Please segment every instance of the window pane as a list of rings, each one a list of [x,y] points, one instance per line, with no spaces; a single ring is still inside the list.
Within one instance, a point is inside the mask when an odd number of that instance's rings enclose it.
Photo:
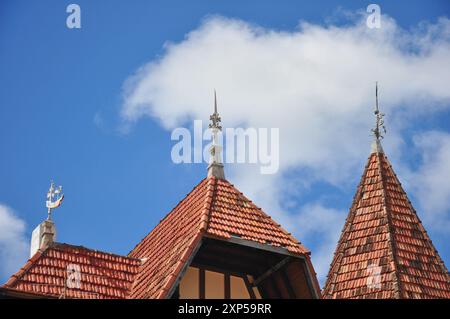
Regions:
[[[188,268],[183,277],[180,283],[179,287],[180,299],[198,299],[199,297],[199,268],[189,267]]]
[[[250,299],[250,296],[246,286],[243,278],[234,276],[230,276],[231,295],[230,293],[230,295],[232,299]]]
[[[224,274],[216,272],[206,270],[205,273],[205,298],[208,299],[223,299],[225,298],[224,293]]]

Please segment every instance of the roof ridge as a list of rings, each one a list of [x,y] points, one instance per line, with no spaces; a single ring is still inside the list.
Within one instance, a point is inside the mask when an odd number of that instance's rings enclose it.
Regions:
[[[263,219],[277,229],[283,233],[292,243],[299,247],[303,254],[310,254],[310,251],[297,239],[289,232],[285,229],[278,223],[260,207],[258,206],[252,201],[232,183],[225,179],[220,179],[220,182],[222,182],[234,192],[242,199],[240,200],[246,201],[253,209],[253,213],[257,217]],[[217,186],[219,181],[216,181],[215,187],[215,191],[214,196],[216,195],[217,191]],[[289,250],[288,246],[284,247]]]
[[[171,295],[176,284],[190,258],[199,247],[210,207],[213,188],[215,179],[203,178],[157,225],[130,251],[129,256],[149,257],[151,260],[143,264],[138,274],[133,283],[130,296],[133,298],[165,298]],[[168,256],[159,256],[154,254],[163,251]],[[162,262],[154,259],[163,258]],[[170,263],[166,265],[160,263],[161,262]],[[174,253],[178,255],[174,259]],[[182,228],[178,227],[181,222]],[[163,277],[160,276],[165,272]]]
[[[407,205],[412,213],[417,219],[417,225],[420,229],[420,231],[424,234],[427,246],[434,251],[433,257],[435,257],[442,268],[442,270],[446,272],[450,281],[450,276],[448,270],[440,256],[437,250],[433,244],[431,239],[428,234],[428,233],[423,225],[421,220],[419,216],[413,206],[407,194],[404,190],[399,179],[387,157],[384,153],[384,159],[392,172],[394,180],[398,184],[405,195],[407,200]],[[401,279],[399,278],[401,285]]]
[[[83,249],[92,252],[101,253],[107,255],[113,256],[114,257],[118,257],[131,260],[140,261],[141,259],[124,255],[122,255],[105,251],[86,247],[81,245],[75,245],[66,243],[58,242],[54,242],[49,248],[51,247],[55,249],[59,249],[62,246],[67,246],[67,247]]]
[[[395,241],[393,238],[394,234],[392,220],[392,212],[388,208],[386,188],[386,183],[384,171],[381,156],[385,157],[387,163],[388,163],[387,158],[384,153],[378,152],[376,153],[377,163],[377,168],[379,172],[381,179],[381,189],[383,204],[383,209],[386,214],[388,226],[388,231],[389,235],[388,239],[391,249],[387,249],[391,255],[393,263],[395,280],[394,281],[394,294],[398,296],[398,298],[403,298],[404,296],[401,282],[399,272],[399,263],[397,259],[397,246]]]
[[[211,212],[212,207],[215,196],[217,192],[217,186],[218,182],[216,177],[211,175],[208,179],[207,190],[206,195],[204,200],[205,200],[200,220],[200,227],[199,231],[203,233],[203,234],[206,233],[207,229],[208,229]]]
[[[162,288],[160,294],[159,292],[158,298],[166,298],[170,293],[171,289],[180,276],[184,272],[182,271],[186,266],[187,260],[188,258],[199,244],[201,239],[207,230],[211,208],[212,207],[213,197],[216,190],[217,181],[215,176],[206,177],[207,181],[206,187],[207,189],[205,195],[204,202],[200,217],[200,226],[196,234],[190,242],[187,248],[176,264],[175,269],[170,276],[171,278]]]
[[[15,273],[11,276],[5,284],[0,287],[12,288],[12,286],[22,278],[31,268],[35,263],[37,261],[43,257],[46,252],[51,246],[51,245],[42,250],[37,250],[35,254],[30,258],[27,261],[24,266],[23,266]]]
[[[173,287],[175,282],[177,282],[183,273],[182,269],[186,268],[188,259],[192,254],[194,250],[198,247],[202,237],[200,230],[193,238],[190,242],[183,254],[180,258],[177,263],[174,271],[169,275],[170,279],[166,283],[161,289],[160,293],[158,295],[157,299],[164,299],[170,296],[170,292]]]
[[[160,220],[151,231],[144,236],[128,253],[127,256],[129,256],[150,234],[150,233],[154,231],[158,225],[166,219],[173,213],[177,211],[177,209],[186,199],[192,193],[203,183],[203,181],[207,179],[205,176],[198,184],[196,184],[191,190],[191,191],[186,194],[182,199],[178,201],[177,205],[174,207],[162,218]]]
[[[60,298],[65,296],[66,292],[70,294],[70,298],[85,298],[91,296],[97,298],[125,298],[129,293],[132,282],[140,263],[136,260],[122,256],[110,258],[111,254],[87,249],[85,247],[55,242],[44,249],[38,250],[18,272],[12,276],[2,287],[14,290],[21,293],[29,293],[42,296]],[[68,288],[73,288],[64,283],[69,279],[69,265],[74,265],[80,268],[71,268],[71,270],[79,272],[83,277],[80,285],[70,292]],[[95,269],[90,272],[91,266]]]

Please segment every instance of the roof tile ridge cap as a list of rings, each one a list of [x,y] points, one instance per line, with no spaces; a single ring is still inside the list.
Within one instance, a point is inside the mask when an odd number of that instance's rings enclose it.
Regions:
[[[402,287],[402,283],[400,279],[399,270],[399,264],[397,258],[397,249],[393,235],[393,228],[391,212],[387,208],[387,201],[386,182],[385,178],[384,169],[382,165],[382,155],[388,165],[389,163],[385,154],[378,152],[374,154],[376,154],[377,158],[377,167],[381,180],[382,186],[381,193],[382,191],[383,209],[386,214],[388,224],[388,228],[389,236],[388,240],[391,249],[388,250],[392,256],[392,259],[394,267],[394,274],[395,278],[394,287],[394,294],[396,297],[401,299],[404,298],[403,293]]]
[[[196,234],[191,240],[187,248],[184,252],[180,259],[178,260],[173,272],[169,275],[169,279],[163,287],[157,297],[157,299],[164,299],[168,297],[167,295],[178,278],[190,255],[198,244],[203,236],[203,233],[199,230]]]
[[[54,245],[49,246],[43,250],[39,250],[30,258],[27,261],[20,269],[9,278],[5,284],[0,287],[16,289],[12,287],[12,286],[18,282],[31,268],[39,259],[43,258],[46,254],[47,250],[51,248]]]
[[[67,243],[55,242],[51,246],[56,250],[68,252],[64,250],[64,247],[74,248],[91,252],[104,254],[109,256],[121,258],[140,262],[141,260],[140,258],[132,257],[130,257],[126,255],[121,255],[114,253],[96,249],[92,248],[89,248],[82,245],[75,245]]]
[[[201,214],[199,232],[206,233],[209,227],[211,212],[213,204],[213,202],[217,193],[217,188],[218,182],[216,177],[212,176],[208,178],[206,187],[207,187],[206,195],[204,199],[204,202]]]
[[[232,184],[227,180],[222,180],[226,182],[227,182],[229,186],[230,186],[248,201],[249,201],[251,205],[255,206],[255,207],[260,214],[273,225],[277,227],[280,230],[294,243],[302,250],[304,254],[309,254],[311,253],[309,249],[308,249],[298,240],[289,232],[283,228],[280,224],[274,221],[271,216],[267,214],[264,210],[251,201],[245,194],[241,192]]]
[[[336,259],[340,246],[346,241],[349,234],[349,229],[346,227],[352,223],[356,214],[356,207],[360,199],[363,192],[363,183],[366,179],[366,175],[370,165],[373,153],[371,153],[367,159],[367,163],[361,176],[360,182],[358,184],[357,189],[354,196],[346,219],[339,239],[336,245],[332,260],[330,264],[330,268],[324,286],[323,291],[323,295],[330,295],[334,293],[333,288],[331,291],[327,292],[330,288],[331,283],[332,279],[330,275],[330,271],[336,267],[337,270],[341,268],[342,258]]]
[[[137,279],[146,265],[148,263],[144,262],[141,262],[140,266],[139,264],[137,270],[133,277],[127,290],[128,290],[126,294],[126,299],[131,299],[142,298],[140,297],[133,297],[135,290],[135,286],[139,283]],[[147,292],[146,290],[145,293]]]
[[[303,250],[305,254],[309,254],[311,252],[304,245],[289,232],[285,229],[278,223],[274,221],[272,217],[268,214],[260,207],[257,205],[251,200],[243,193],[240,191],[232,184],[227,180],[221,180],[226,182],[232,188],[239,193],[239,195],[245,198],[250,204],[254,206],[259,213],[274,226],[275,226],[285,234],[286,236]]]
[[[450,281],[450,275],[446,266],[439,254],[439,253],[432,242],[431,238],[429,237],[428,233],[423,225],[421,220],[413,206],[406,192],[403,188],[401,183],[397,175],[394,170],[392,165],[387,158],[387,157],[384,153],[384,158],[386,162],[389,166],[393,174],[393,177],[400,187],[400,188],[405,195],[406,197],[408,207],[418,220],[418,225],[420,229],[424,234],[426,239],[426,241],[430,249],[432,249],[434,252],[438,262],[449,279]]]
[[[278,224],[277,226],[286,236],[302,250],[304,255],[310,255],[311,253],[311,252],[307,247],[302,244],[302,242],[297,239],[289,232],[280,225]]]
[[[171,209],[159,222],[156,226],[139,241],[132,249],[128,252],[127,257],[134,258],[136,257],[130,257],[130,255],[146,238],[151,235],[159,225],[171,214],[175,211],[186,198],[200,186],[207,178],[203,178],[197,185],[193,187],[191,191],[187,194],[178,202],[176,206]]]
[[[206,185],[207,189],[206,193],[204,206],[202,210],[201,215],[200,221],[201,221],[200,227],[180,259],[178,260],[174,271],[170,274],[171,278],[167,282],[158,294],[156,299],[162,299],[166,298],[170,290],[171,286],[175,281],[178,275],[185,263],[184,260],[187,254],[191,253],[193,249],[197,243],[202,237],[207,228],[203,229],[202,227],[207,227],[208,211],[211,204],[212,200],[208,201],[209,195],[212,194],[211,185],[215,178],[214,176],[209,178],[205,178],[198,184],[194,188],[176,207],[172,209],[170,213],[166,215],[166,217],[173,211],[174,211],[179,204],[202,183],[207,179],[207,183]],[[135,285],[139,282],[137,282],[136,277],[131,287],[130,292],[128,296],[132,296]],[[148,290],[146,290],[144,294],[148,294]],[[140,273],[141,269],[137,272]],[[206,225],[203,224],[206,222]]]

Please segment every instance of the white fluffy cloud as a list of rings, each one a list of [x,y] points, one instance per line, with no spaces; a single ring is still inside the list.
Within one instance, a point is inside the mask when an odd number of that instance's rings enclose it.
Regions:
[[[0,278],[7,278],[18,270],[24,264],[28,257],[29,247],[28,240],[25,235],[25,224],[23,220],[16,216],[14,212],[10,207],[0,204]]]
[[[412,189],[419,202],[421,215],[420,216],[426,224],[434,228],[443,232],[450,233],[450,220],[449,216],[450,208],[450,133],[435,131],[431,131],[414,136],[414,142],[420,152],[422,159],[420,166],[414,171],[406,174],[408,186]]]
[[[300,238],[316,238],[320,243],[314,247],[316,247],[312,255],[315,267],[318,276],[322,281],[328,273],[330,263],[342,228],[344,224],[347,212],[325,207],[319,203],[312,203],[304,205],[295,220],[301,230]]]
[[[436,25],[430,25],[409,33],[400,29],[391,18],[383,17],[382,29],[368,29],[363,20],[347,27],[323,26],[302,23],[297,31],[287,32],[265,29],[237,20],[216,17],[208,20],[197,29],[187,34],[183,42],[166,44],[164,55],[139,69],[126,83],[122,116],[130,122],[146,115],[156,118],[167,128],[185,124],[187,119],[208,119],[212,105],[212,91],[214,87],[218,89],[220,110],[225,126],[234,127],[244,124],[254,127],[279,127],[281,136],[281,164],[285,169],[298,166],[306,166],[329,181],[337,183],[348,175],[355,163],[367,149],[368,131],[372,121],[371,111],[374,104],[374,83],[377,79],[381,84],[381,98],[383,110],[388,113],[407,111],[410,117],[413,109],[429,112],[450,99],[450,74],[444,66],[450,64],[450,21],[442,18]],[[398,141],[395,137],[397,133],[394,129],[389,140],[392,144]]]
[[[208,119],[211,112],[213,87],[218,90],[219,110],[225,127],[280,127],[280,170],[277,175],[261,176],[258,170],[245,165],[227,166],[228,178],[235,183],[251,198],[306,243],[317,239],[324,239],[313,251],[313,257],[322,279],[331,260],[339,231],[344,219],[341,211],[315,203],[304,203],[303,207],[288,207],[285,194],[292,194],[315,181],[326,182],[338,187],[352,183],[360,176],[369,148],[369,129],[372,125],[375,81],[380,81],[381,106],[387,117],[389,134],[384,146],[391,158],[400,158],[403,143],[402,131],[419,116],[432,114],[450,105],[450,73],[446,66],[450,65],[450,20],[443,18],[433,24],[422,24],[412,31],[402,30],[390,17],[382,16],[382,29],[367,29],[364,17],[344,26],[310,24],[302,22],[295,31],[282,31],[263,28],[239,20],[216,17],[209,18],[178,43],[166,43],[163,55],[142,67],[125,82],[122,116],[125,121],[132,122],[144,116],[152,117],[168,129],[187,124],[192,119]],[[424,167],[422,176],[426,181],[430,173],[440,177],[430,164],[428,170]],[[441,201],[447,193],[434,195]],[[291,176],[296,176],[297,184],[293,185]],[[422,197],[424,201],[437,199]],[[441,206],[444,211],[449,208]]]

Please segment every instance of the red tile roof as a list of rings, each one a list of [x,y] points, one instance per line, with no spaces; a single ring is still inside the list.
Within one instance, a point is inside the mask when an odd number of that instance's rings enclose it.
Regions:
[[[384,153],[371,153],[361,180],[335,252],[323,293],[324,298],[450,298],[450,277],[447,269],[438,254]]]
[[[234,237],[282,248],[294,255],[304,256],[310,271],[313,275],[312,281],[318,293],[320,293],[314,270],[311,263],[308,250],[248,199],[226,180],[210,177],[203,180],[131,251],[128,257],[119,256],[75,246],[56,243],[43,251],[35,254],[20,271],[11,277],[3,288],[52,297],[83,298],[168,298],[183,268],[189,259],[194,256],[196,248],[204,236],[225,240]],[[68,264],[78,264],[81,268],[81,289],[66,289],[67,269]]]
[[[124,298],[128,295],[129,289],[142,261],[136,259],[88,249],[84,247],[58,243],[54,243],[46,249],[38,252],[15,274],[11,277],[3,287],[10,291],[25,292],[48,297],[65,298],[101,299],[106,298]],[[69,264],[78,265],[81,275],[79,287],[67,288],[68,268]]]
[[[130,257],[139,258],[147,258],[135,280],[130,297],[135,298],[167,298],[182,269],[197,247],[202,237],[207,236],[222,239],[228,239],[233,236],[248,240],[279,247],[284,247],[291,253],[304,256],[309,260],[309,251],[269,217],[226,180],[210,177],[201,181],[129,254]]]

